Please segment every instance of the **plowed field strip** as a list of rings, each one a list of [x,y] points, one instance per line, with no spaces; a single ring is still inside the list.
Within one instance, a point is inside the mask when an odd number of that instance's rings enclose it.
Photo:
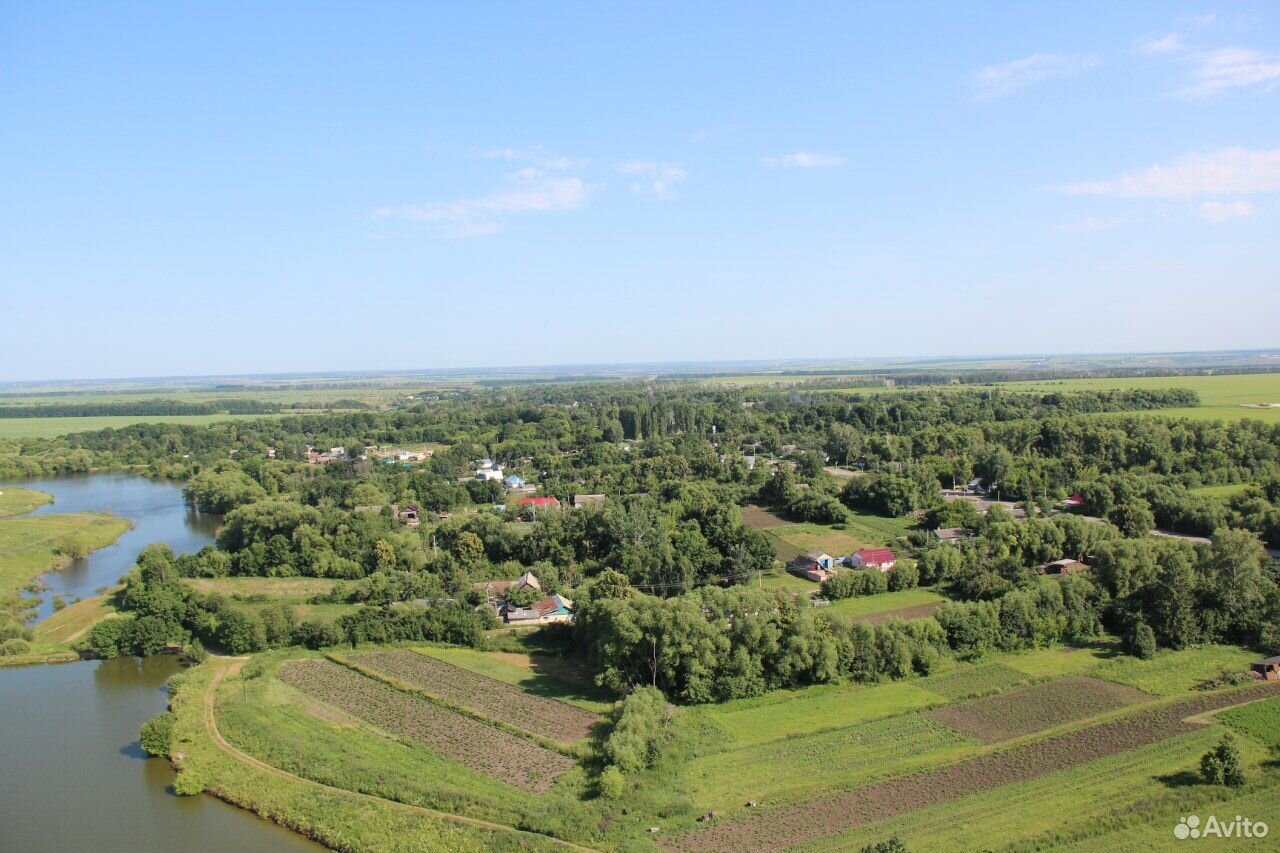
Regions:
[[[419,742],[448,759],[521,789],[536,793],[542,793],[575,764],[571,759],[516,736],[401,691],[326,660],[309,660],[287,663],[277,672],[280,679],[303,692],[393,734]]]
[[[978,792],[1034,779],[1047,773],[1083,764],[1195,730],[1200,724],[1186,721],[1188,717],[1280,694],[1280,683],[1265,683],[1238,690],[1205,695],[1141,711],[1082,730],[1059,735],[941,767],[788,806],[759,810],[737,819],[661,840],[660,844],[665,850],[693,853],[760,853],[784,849],[810,840],[835,835],[905,813],[940,804]]]
[[[564,744],[570,744],[588,737],[600,717],[565,703],[529,694],[518,688],[412,651],[389,651],[351,655],[350,660],[456,707],[463,708],[479,715]]]

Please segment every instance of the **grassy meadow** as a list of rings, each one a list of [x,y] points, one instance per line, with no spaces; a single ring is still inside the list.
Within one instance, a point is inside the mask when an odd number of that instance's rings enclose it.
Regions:
[[[27,514],[40,507],[54,502],[52,496],[45,493],[21,488],[10,487],[0,491],[0,518]]]
[[[85,554],[111,544],[131,527],[128,521],[109,515],[84,513],[80,514],[58,514],[0,519],[0,596],[22,589],[42,574],[58,567],[70,559],[67,555],[75,553]]]

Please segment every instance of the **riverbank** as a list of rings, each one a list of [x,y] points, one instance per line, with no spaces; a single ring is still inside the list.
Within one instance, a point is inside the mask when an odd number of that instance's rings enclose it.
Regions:
[[[53,503],[53,497],[46,493],[27,489],[11,487],[0,491],[0,519],[27,514],[42,506]]]
[[[75,560],[112,544],[133,527],[129,521],[115,516],[99,513],[73,513],[64,515],[51,515],[0,519],[0,597],[5,597],[28,587],[43,574],[67,567]]]

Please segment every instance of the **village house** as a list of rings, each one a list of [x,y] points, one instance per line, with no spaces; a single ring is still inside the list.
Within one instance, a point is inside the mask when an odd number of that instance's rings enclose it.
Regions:
[[[475,479],[483,481],[501,481],[505,478],[501,467],[494,467],[491,462],[487,467],[483,464],[475,471]]]
[[[1274,656],[1256,662],[1252,664],[1251,669],[1252,673],[1261,680],[1280,680],[1280,656]]]
[[[1078,493],[1071,495],[1062,502],[1062,506],[1067,509],[1079,509],[1083,507],[1085,502],[1083,496]]]
[[[787,570],[791,573],[815,582],[820,583],[833,577],[835,573],[833,557],[824,553],[815,551],[805,555],[799,555],[787,564]]]
[[[851,555],[847,560],[848,564],[855,568],[861,568],[874,569],[883,572],[893,569],[896,563],[896,558],[892,550],[885,548],[879,549],[862,549]]]
[[[519,502],[519,507],[523,509],[527,508],[535,510],[554,509],[559,509],[561,505],[557,498],[553,497],[526,497]]]
[[[1069,558],[1066,558],[1048,563],[1039,570],[1041,574],[1050,575],[1069,575],[1089,570],[1090,566],[1078,560]]]
[[[504,481],[504,486],[509,490],[515,491],[520,489],[526,485],[526,479],[514,474],[506,477]]]
[[[421,509],[419,505],[415,504],[409,504],[404,507],[396,510],[396,517],[407,524],[410,528],[419,526],[421,519]]]
[[[573,602],[556,593],[527,607],[504,607],[502,615],[504,622],[514,625],[529,624],[542,624],[568,622],[572,621],[572,610]]]
[[[939,543],[957,544],[962,541],[973,537],[974,533],[969,530],[961,528],[939,528],[931,532],[933,537]]]
[[[603,506],[606,502],[606,496],[602,494],[588,494],[586,495],[580,494],[574,496],[573,505],[575,509],[582,509],[591,506]]]

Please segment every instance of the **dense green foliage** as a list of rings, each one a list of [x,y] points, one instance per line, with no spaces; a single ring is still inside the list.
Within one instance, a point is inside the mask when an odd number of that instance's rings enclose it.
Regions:
[[[149,754],[155,756],[166,756],[170,754],[176,717],[171,713],[165,711],[143,724],[140,733],[140,742],[143,749]]]

